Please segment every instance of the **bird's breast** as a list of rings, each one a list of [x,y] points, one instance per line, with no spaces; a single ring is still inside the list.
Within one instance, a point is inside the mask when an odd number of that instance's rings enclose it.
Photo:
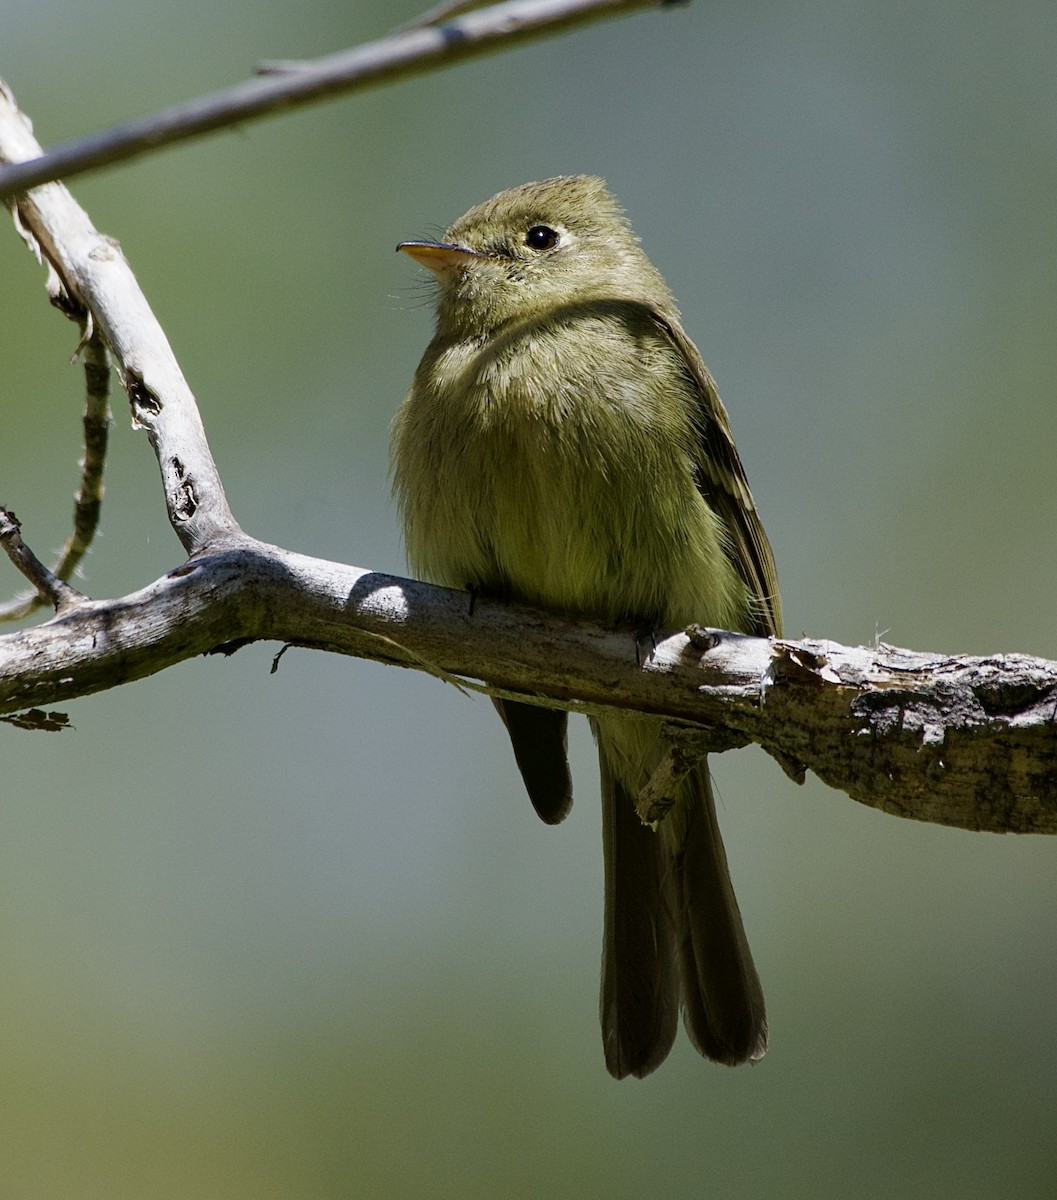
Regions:
[[[687,447],[690,440],[687,398],[677,393],[682,381],[636,375],[639,364],[617,354],[571,357],[554,338],[524,339],[499,353],[462,346],[448,348],[417,378],[394,429],[395,472],[411,562],[415,572],[450,586],[475,588],[546,607],[586,613],[608,620],[629,617],[652,621],[704,620],[718,623],[733,579],[718,523],[696,488]]]

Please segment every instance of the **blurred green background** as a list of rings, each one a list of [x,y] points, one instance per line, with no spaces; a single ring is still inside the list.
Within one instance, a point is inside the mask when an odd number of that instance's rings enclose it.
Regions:
[[[730,1071],[701,1062],[684,1039],[648,1081],[616,1084],[605,1074],[596,1017],[601,917],[600,839],[592,745],[578,722],[573,747],[579,804],[557,831],[536,822],[491,707],[421,675],[296,651],[269,677],[274,646],[259,646],[68,705],[75,733],[0,732],[0,1195],[36,1198],[627,1197],[1050,1197],[1057,1171],[1057,842],[975,835],[885,818],[812,781],[798,790],[759,752],[729,754],[714,764],[733,875],[769,1000],[773,1047],[757,1068]],[[73,183],[97,226],[120,240],[195,390],[234,509],[250,532],[294,549],[392,572],[404,567],[387,477],[387,427],[431,331],[428,291],[395,242],[432,233],[498,188],[564,171],[604,174],[681,302],[687,328],[716,374],[777,557],[790,632],[957,652],[1019,651],[1055,657],[1057,209],[1057,9],[1052,2],[871,5],[824,0],[808,5],[705,3],[648,13],[209,139]],[[0,72],[48,145],[241,79],[259,59],[317,55],[376,36],[420,10],[416,2],[159,4],[42,2],[3,5]],[[0,240],[1,492],[38,552],[62,544],[76,475],[81,373],[69,364],[76,331],[46,305],[42,273],[10,229]],[[85,591],[104,597],[142,586],[181,559],[161,506],[156,466],[118,388],[103,530],[82,574]],[[0,563],[4,592],[22,588],[13,568]]]

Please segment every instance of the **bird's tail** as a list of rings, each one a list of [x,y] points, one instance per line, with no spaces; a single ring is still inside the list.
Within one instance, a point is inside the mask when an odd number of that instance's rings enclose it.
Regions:
[[[634,807],[635,795],[617,776],[607,760],[605,739],[600,744],[605,868],[605,923],[600,1011],[607,1067],[614,1077],[647,1075],[664,1060],[674,1039],[680,1005],[689,1037],[701,1054],[729,1066],[762,1057],[767,1045],[767,1029],[764,999],[729,876],[706,764],[702,763],[683,784],[683,795],[656,832],[641,824]]]

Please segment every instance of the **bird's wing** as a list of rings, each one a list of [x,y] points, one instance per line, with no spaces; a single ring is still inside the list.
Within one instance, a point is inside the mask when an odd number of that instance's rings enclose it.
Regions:
[[[778,636],[781,632],[781,609],[777,575],[771,548],[759,518],[731,432],[728,417],[711,376],[697,349],[677,323],[654,310],[653,318],[680,355],[698,395],[697,421],[699,437],[698,486],[711,508],[722,520],[729,535],[731,557],[750,592],[756,633],[762,636]]]

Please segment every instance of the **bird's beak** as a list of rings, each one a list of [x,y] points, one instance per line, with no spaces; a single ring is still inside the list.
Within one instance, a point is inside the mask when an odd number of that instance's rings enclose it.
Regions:
[[[418,263],[436,273],[441,273],[449,269],[466,265],[469,260],[486,257],[476,251],[458,245],[427,241],[407,241],[399,244],[396,249],[405,252]]]

